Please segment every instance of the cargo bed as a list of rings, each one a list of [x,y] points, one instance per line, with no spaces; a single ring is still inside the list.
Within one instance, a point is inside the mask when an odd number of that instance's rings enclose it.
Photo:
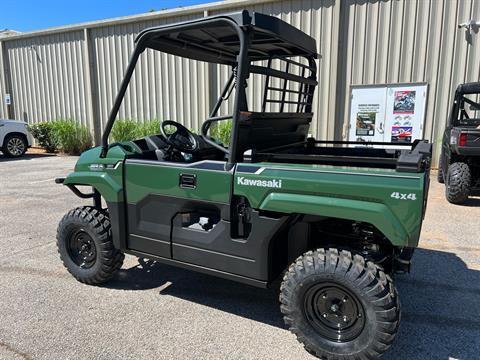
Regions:
[[[398,143],[372,142],[324,141],[320,141],[309,138],[307,141],[252,152],[252,162],[267,162],[290,163],[315,164],[377,168],[387,168],[405,172],[422,172],[430,167],[431,152],[432,148],[428,141],[424,140],[417,140],[410,144]]]

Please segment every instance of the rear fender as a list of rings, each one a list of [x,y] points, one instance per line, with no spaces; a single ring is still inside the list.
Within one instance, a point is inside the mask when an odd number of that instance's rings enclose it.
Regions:
[[[260,209],[270,211],[285,213],[287,208],[289,213],[293,213],[313,215],[346,219],[369,223],[374,226],[385,235],[394,246],[407,246],[410,241],[408,233],[392,211],[385,205],[380,203],[358,200],[311,195],[306,195],[286,193],[270,193],[260,205]]]

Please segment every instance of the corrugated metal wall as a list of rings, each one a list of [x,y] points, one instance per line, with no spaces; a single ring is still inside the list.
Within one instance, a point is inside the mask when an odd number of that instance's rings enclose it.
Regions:
[[[5,105],[4,98],[5,94],[7,93],[5,83],[5,75],[6,73],[5,68],[3,64],[3,43],[0,42],[0,97],[1,95],[0,102],[0,118],[4,117],[8,117],[7,114],[7,106]]]
[[[208,64],[164,54],[151,50],[147,50],[141,56],[119,112],[119,119],[134,119],[140,121],[147,121],[151,119],[176,119],[190,128],[198,129],[199,125],[208,114],[209,96],[207,75],[208,69]],[[134,46],[135,36],[143,29],[168,23],[190,20],[203,16],[204,11],[186,16],[172,17],[166,19],[109,26],[92,29],[91,38],[94,45],[94,54],[98,87],[99,113],[102,127],[104,127]]]
[[[106,121],[132,51],[134,37],[141,30],[147,27],[247,8],[279,17],[316,38],[319,53],[318,68],[319,83],[314,102],[315,116],[311,131],[319,139],[346,137],[350,85],[416,82],[427,82],[429,86],[425,128],[425,137],[436,142],[436,148],[444,126],[453,91],[458,83],[479,80],[480,63],[479,32],[474,32],[468,37],[463,29],[457,29],[457,24],[473,19],[480,20],[480,0],[283,0],[232,0],[155,14],[147,14],[115,20],[98,22],[1,39],[6,62],[0,72],[0,91],[2,95],[0,117],[8,117],[7,108],[3,103],[3,95],[10,90],[14,104],[14,116],[30,123],[58,118],[75,118],[95,130],[97,138]],[[156,118],[177,120],[192,128],[197,128],[205,117],[228,75],[228,69],[148,51],[142,55],[118,117],[145,121]],[[258,108],[262,95],[262,86],[254,76],[248,89],[249,103]]]
[[[301,0],[297,1],[277,1],[265,3],[261,3],[227,9],[230,11],[238,11],[242,9],[252,10],[278,17],[317,39],[317,50],[321,57],[317,62],[318,79],[319,83],[316,92],[313,105],[314,117],[310,132],[320,139],[332,138],[335,125],[333,120],[335,116],[334,101],[334,96],[336,84],[336,52],[338,32],[338,15],[335,8],[335,1],[329,0]],[[262,83],[253,81],[253,85],[249,83],[247,95],[249,104],[258,109],[262,100],[263,88]],[[229,75],[228,68],[220,72],[219,81],[219,86],[225,82]],[[281,87],[279,79],[273,79],[272,86]],[[218,14],[226,11],[222,9],[210,12],[210,14]]]
[[[89,100],[86,95],[85,75],[84,70],[85,53],[83,43],[83,31],[74,31],[23,39],[21,38],[5,42],[6,60],[10,68],[11,88],[12,101],[14,102],[14,117],[32,123],[60,118],[73,118],[91,127],[91,119],[87,116]]]
[[[230,69],[225,66],[213,66],[147,50],[147,54],[143,54],[132,81],[135,86],[130,86],[119,114],[119,118],[132,118],[142,121],[154,118],[167,119],[178,119],[189,127],[197,129],[209,112],[210,104],[219,94],[230,73]],[[219,10],[209,11],[207,15],[212,15],[246,9],[258,11],[279,17],[317,38],[319,52],[322,54],[322,65],[319,69],[320,83],[314,105],[314,110],[317,115],[312,126],[311,132],[324,138],[328,137],[327,130],[330,125],[332,135],[334,124],[327,121],[317,124],[316,118],[334,118],[333,104],[330,100],[329,92],[332,87],[331,67],[332,38],[336,32],[333,27],[334,9],[330,1],[278,1],[233,7],[228,7]],[[134,37],[141,30],[147,27],[197,18],[206,15],[202,11],[184,16],[171,17],[167,19],[104,27],[92,30],[92,36],[95,46],[99,94],[101,124],[104,125],[128,61],[128,57],[132,50]],[[248,91],[248,102],[258,108],[263,90],[259,81],[250,81]],[[225,108],[223,113],[229,112]]]
[[[345,81],[338,94],[338,106],[348,110],[350,85],[369,84],[427,82],[429,87],[424,132],[424,137],[434,142],[436,159],[438,157],[444,128],[455,88],[460,83],[480,80],[480,33],[474,32],[467,36],[465,29],[458,29],[457,25],[471,19],[480,20],[480,1],[476,0],[443,1],[432,0],[355,1],[348,0],[342,13],[341,26],[347,29],[346,42],[342,56],[345,60]],[[343,126],[339,126],[345,136],[348,123],[348,111],[342,112]]]

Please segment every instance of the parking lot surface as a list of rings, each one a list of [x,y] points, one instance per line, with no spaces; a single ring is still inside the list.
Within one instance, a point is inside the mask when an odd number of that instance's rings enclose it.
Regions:
[[[57,256],[55,237],[57,224],[66,211],[76,206],[89,203],[78,198],[66,188],[55,184],[53,179],[71,171],[77,158],[36,154],[18,160],[0,159],[0,359],[306,359],[312,359],[284,327],[274,290],[259,289],[212,277],[151,262],[139,262],[136,258],[128,256],[122,269],[113,281],[102,287],[94,287],[81,284],[68,274]],[[448,205],[443,194],[443,186],[437,183],[432,172],[431,189],[426,218],[422,230],[421,249],[416,252],[411,275],[396,276],[403,309],[402,323],[395,343],[384,359],[479,359],[480,348],[480,198],[473,198],[464,206]]]

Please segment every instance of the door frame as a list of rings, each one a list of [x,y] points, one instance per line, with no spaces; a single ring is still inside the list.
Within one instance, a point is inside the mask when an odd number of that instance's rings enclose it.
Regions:
[[[173,221],[180,213],[194,213],[197,209],[201,212],[216,212],[221,219],[230,221],[230,208],[232,193],[233,170],[225,171],[226,161],[208,160],[203,160],[191,163],[182,163],[145,159],[127,158],[124,163],[124,187],[126,248],[162,257],[173,258]],[[195,187],[183,187],[179,180],[186,174],[192,174],[198,180]],[[209,191],[217,180],[220,186],[217,193]],[[142,171],[146,171],[146,175],[142,177]],[[218,173],[218,178],[213,173]],[[204,194],[211,195],[210,198]]]

